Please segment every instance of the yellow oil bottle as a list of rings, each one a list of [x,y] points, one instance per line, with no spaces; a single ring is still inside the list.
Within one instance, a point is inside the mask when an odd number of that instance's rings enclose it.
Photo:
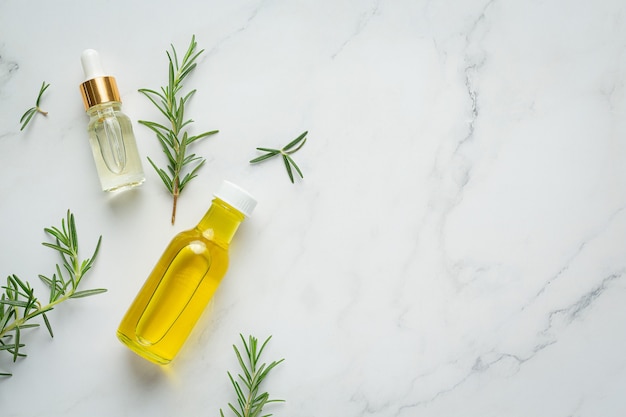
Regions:
[[[146,359],[159,364],[167,364],[174,358],[184,343],[218,286],[226,272],[228,265],[228,251],[229,245],[241,222],[253,212],[256,202],[253,197],[235,184],[225,181],[217,192],[207,213],[194,228],[177,234],[167,247],[120,323],[117,333],[118,338],[133,351]]]

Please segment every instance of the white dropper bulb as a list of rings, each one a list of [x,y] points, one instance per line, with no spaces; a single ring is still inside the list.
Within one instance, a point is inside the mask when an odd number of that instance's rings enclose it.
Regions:
[[[101,77],[106,75],[102,67],[100,59],[98,52],[92,49],[88,49],[83,51],[81,55],[81,61],[86,81],[97,77]]]

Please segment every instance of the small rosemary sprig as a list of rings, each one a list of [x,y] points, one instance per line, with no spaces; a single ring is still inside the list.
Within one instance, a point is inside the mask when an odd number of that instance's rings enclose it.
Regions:
[[[40,105],[41,99],[43,94],[50,85],[44,81],[41,86],[39,93],[36,100],[35,106],[27,110],[22,116],[20,120],[21,125],[20,131],[22,131],[28,124],[34,116],[35,114],[40,113],[46,116],[49,112],[41,110]]]
[[[281,155],[291,182],[294,183],[294,176],[292,170],[292,166],[303,179],[303,174],[291,156],[293,154],[303,147],[306,142],[306,136],[308,131],[303,132],[303,133],[281,149],[276,149],[260,147],[256,149],[267,153],[249,161],[251,164],[258,163],[278,155]]]
[[[271,338],[270,335],[258,349],[258,341],[254,336],[249,336],[248,343],[240,333],[246,355],[245,360],[237,347],[232,345],[243,373],[238,375],[238,380],[235,379],[230,372],[227,373],[237,395],[238,408],[231,403],[227,404],[236,417],[269,417],[271,414],[262,415],[262,409],[267,404],[275,402],[284,402],[284,400],[270,399],[267,392],[259,393],[261,383],[264,381],[270,371],[284,360],[273,361],[268,365],[264,363],[259,365],[259,359],[265,347]],[[224,417],[224,412],[220,409],[220,416]],[[239,381],[243,382],[244,388],[240,385]]]
[[[171,45],[172,53],[166,51],[169,62],[169,68],[168,85],[158,91],[150,89],[140,89],[139,92],[146,96],[166,118],[169,124],[166,126],[156,122],[140,120],[139,122],[149,128],[155,133],[168,160],[167,170],[159,168],[149,157],[148,160],[157,173],[172,196],[173,200],[171,223],[175,224],[177,201],[180,194],[190,180],[197,176],[197,172],[205,162],[205,159],[194,154],[187,155],[188,146],[194,142],[200,139],[218,132],[218,130],[209,131],[196,135],[191,136],[183,129],[194,121],[190,119],[185,119],[185,110],[187,102],[196,91],[195,89],[181,96],[182,82],[193,70],[197,65],[196,60],[205,50],[196,51],[197,43],[194,35],[186,52],[181,62],[179,62],[175,47]]]
[[[53,337],[52,329],[46,313],[53,309],[57,305],[71,298],[80,298],[102,293],[107,289],[94,289],[78,291],[78,287],[84,276],[92,267],[100,247],[102,236],[98,239],[96,247],[91,257],[80,262],[79,255],[78,238],[75,223],[74,215],[68,210],[66,219],[62,219],[61,228],[53,227],[43,229],[47,234],[54,238],[54,243],[45,242],[41,244],[58,252],[62,259],[62,266],[56,265],[56,270],[51,279],[43,275],[38,276],[50,289],[48,304],[43,305],[35,295],[33,289],[29,283],[22,280],[15,275],[8,276],[6,285],[1,288],[5,291],[0,295],[0,350],[12,354],[14,363],[20,357],[25,357],[21,350],[25,345],[22,341],[22,330],[40,326],[36,323],[32,323],[32,319],[41,316],[51,337]],[[10,373],[0,373],[0,376],[10,376]]]

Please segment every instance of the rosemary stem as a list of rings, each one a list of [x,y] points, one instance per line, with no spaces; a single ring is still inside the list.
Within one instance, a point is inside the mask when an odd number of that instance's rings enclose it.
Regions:
[[[173,199],[172,213],[171,220],[171,224],[174,225],[175,223],[176,214],[177,208],[177,201],[180,193],[178,183],[179,185],[178,176],[175,180],[174,188],[172,193]]]
[[[193,90],[181,96],[182,82],[196,66],[196,58],[205,51],[196,52],[197,45],[194,35],[183,59],[179,62],[176,50],[172,44],[172,53],[167,52],[169,63],[168,83],[159,91],[147,89],[139,89],[160,111],[167,121],[162,124],[146,122],[142,123],[154,131],[161,144],[168,161],[167,169],[158,168],[150,159],[151,163],[173,198],[171,223],[174,224],[176,214],[177,200],[188,182],[195,177],[198,170],[204,164],[205,159],[194,154],[187,155],[188,146],[197,140],[218,132],[217,130],[194,135],[188,135],[184,128],[194,121],[184,117],[187,103],[196,90]]]
[[[52,308],[58,304],[67,300],[74,294],[75,290],[73,288],[71,291],[62,297],[46,305],[35,310],[29,314],[22,317],[22,318],[14,320],[13,322],[6,327],[0,331],[0,340],[6,334],[25,323],[29,320],[38,315],[41,310],[48,310]],[[16,318],[18,313],[17,311],[17,307],[15,307],[16,311]]]
[[[77,253],[73,252],[73,274],[71,274],[73,278],[73,287],[66,294],[42,307],[40,307],[29,314],[22,317],[21,319],[17,319],[12,323],[0,331],[0,339],[7,333],[20,326],[37,315],[41,310],[48,310],[61,303],[69,299],[75,292],[82,278],[82,272],[78,264]],[[15,307],[16,317],[18,313],[17,306]]]
[[[40,274],[39,278],[50,288],[48,303],[43,306],[28,281],[23,281],[13,274],[7,277],[7,285],[0,287],[5,291],[0,296],[0,351],[6,351],[12,354],[14,363],[20,357],[27,356],[19,351],[25,346],[21,339],[21,333],[23,329],[40,326],[36,324],[28,324],[30,320],[41,317],[51,337],[54,337],[47,313],[58,305],[72,298],[82,298],[106,292],[106,289],[93,289],[81,291],[78,288],[83,277],[91,268],[99,250],[102,236],[99,238],[92,256],[81,262],[78,256],[78,238],[73,215],[68,209],[66,219],[61,219],[61,228],[53,227],[43,229],[46,233],[55,238],[55,243],[43,242],[43,245],[58,252],[62,260],[62,264],[57,263],[55,273],[49,278]],[[0,376],[9,376],[12,374],[0,372]],[[69,274],[67,280],[63,275],[63,270]]]

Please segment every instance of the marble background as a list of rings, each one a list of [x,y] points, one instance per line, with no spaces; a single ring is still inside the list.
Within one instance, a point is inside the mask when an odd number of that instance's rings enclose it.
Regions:
[[[0,355],[0,371],[15,374],[0,381],[0,416],[215,416],[235,399],[225,372],[239,370],[231,348],[240,333],[272,338],[265,359],[286,358],[266,383],[271,395],[287,401],[265,409],[277,417],[350,416],[517,416],[608,417],[626,414],[626,4],[619,0],[442,0],[281,1],[271,0],[33,2],[2,0],[0,12],[0,275],[16,274],[46,294],[36,275],[52,273],[56,255],[42,245],[45,227],[58,224],[68,208],[74,212],[85,257],[103,235],[100,257],[83,285],[109,288],[105,295],[63,303],[49,315],[56,335],[52,340],[42,328],[23,335],[29,357],[14,364],[8,354]],[[196,224],[210,204],[211,195],[225,178],[237,183],[256,196],[260,205],[234,238],[229,273],[178,358],[169,367],[158,367],[135,356],[117,341],[114,330],[171,237]],[[194,33],[205,54],[184,87],[198,89],[188,108],[195,132],[219,128],[220,133],[193,147],[208,163],[181,196],[176,225],[169,224],[170,198],[145,157],[164,162],[157,141],[137,120],[156,120],[159,116],[138,88],[156,88],[166,82],[166,51],[171,43],[183,51]],[[77,85],[83,80],[79,57],[84,48],[99,49],[105,68],[118,79],[125,111],[132,119],[148,180],[140,189],[113,196],[100,192],[85,130],[87,122]],[[306,129],[310,139],[295,157],[306,178],[291,185],[280,160],[251,166],[257,146],[281,146]],[[19,120],[44,80],[51,84],[41,103],[49,116],[39,116],[21,133]]]

